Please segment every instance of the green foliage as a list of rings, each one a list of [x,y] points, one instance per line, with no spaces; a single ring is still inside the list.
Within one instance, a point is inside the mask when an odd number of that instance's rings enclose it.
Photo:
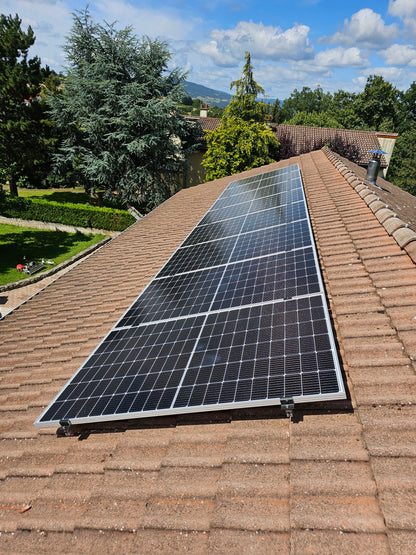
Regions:
[[[49,96],[52,117],[64,138],[55,161],[58,172],[73,171],[78,181],[88,191],[104,188],[109,199],[115,190],[122,200],[133,204],[146,203],[153,206],[167,198],[179,188],[179,175],[184,170],[186,153],[193,148],[189,122],[178,114],[175,108],[184,95],[182,84],[185,77],[179,69],[167,70],[171,55],[165,42],[144,37],[140,40],[133,35],[130,28],[117,30],[114,24],[95,25],[87,10],[74,15],[74,22],[66,47],[69,70],[62,94]]]
[[[405,92],[403,93],[402,100],[401,121],[400,122],[398,131],[401,132],[412,129],[412,127],[416,125],[416,82],[413,82]]]
[[[216,130],[207,135],[208,150],[203,159],[202,163],[206,170],[206,179],[211,180],[230,175],[246,170],[268,164],[276,160],[278,156],[279,145],[274,134],[266,125],[253,121],[249,122],[233,117],[226,117]]]
[[[211,180],[236,173],[273,162],[277,159],[279,144],[273,132],[263,122],[268,109],[264,104],[256,101],[257,96],[260,92],[264,92],[261,86],[257,84],[253,77],[250,54],[246,52],[245,58],[246,62],[243,68],[241,79],[231,83],[231,88],[236,87],[236,92],[230,103],[225,110],[219,127],[214,131],[207,134],[207,151],[203,158],[202,164],[205,168],[207,180]]]
[[[134,217],[127,211],[119,210],[103,207],[97,207],[77,204],[63,203],[34,198],[30,199],[24,198],[17,198],[15,199],[9,199],[0,209],[1,214],[8,217],[19,218],[46,222],[50,222],[83,227],[92,227],[98,229],[103,229],[113,231],[122,231],[135,222]]]
[[[229,89],[236,88],[236,91],[229,104],[226,108],[224,113],[224,117],[236,117],[246,121],[255,121],[263,123],[268,110],[266,105],[262,102],[257,102],[257,98],[260,93],[264,93],[264,89],[254,80],[252,67],[250,53],[246,51],[245,56],[246,61],[242,70],[242,74],[241,78],[232,82]]]
[[[297,112],[305,112],[310,113],[314,112],[318,113],[330,110],[330,108],[332,97],[331,93],[325,93],[319,85],[314,91],[305,85],[300,92],[296,88],[292,93],[289,98],[285,99],[282,104],[281,109],[283,120],[286,124]]]
[[[356,108],[357,94],[340,90],[334,93],[329,111],[331,112],[335,120],[337,120],[344,129],[353,129],[362,130],[366,129],[366,125],[357,112]]]
[[[394,132],[398,127],[400,120],[400,109],[401,93],[389,82],[384,80],[382,76],[372,75],[368,77],[366,85],[363,92],[356,96],[355,111],[358,116],[364,123],[367,129],[378,131]]]
[[[399,135],[397,139],[389,167],[387,179],[401,188],[416,196],[416,124],[412,128]]]
[[[331,112],[327,111],[319,112],[309,112],[299,111],[288,121],[284,123],[291,125],[307,126],[316,127],[337,128],[341,128],[343,127],[334,117]]]
[[[271,121],[275,123],[279,124],[283,123],[284,119],[284,115],[282,109],[281,103],[280,103],[279,99],[276,99],[272,106],[271,111]]]
[[[18,179],[26,179],[34,185],[39,185],[45,179],[50,167],[50,153],[56,142],[53,131],[53,125],[46,116],[46,106],[40,95],[41,83],[50,73],[49,68],[41,68],[39,57],[27,60],[29,47],[36,41],[30,25],[25,33],[21,28],[21,21],[17,15],[13,17],[0,14],[0,167],[6,172],[12,195],[17,195]]]
[[[219,119],[223,117],[224,113],[224,109],[219,107],[209,107],[208,112],[208,117],[217,118]]]

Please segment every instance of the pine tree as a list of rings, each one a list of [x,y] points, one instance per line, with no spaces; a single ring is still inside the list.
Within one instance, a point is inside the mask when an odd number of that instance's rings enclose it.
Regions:
[[[244,65],[241,78],[231,83],[231,89],[236,87],[236,92],[225,110],[219,128],[207,134],[207,151],[203,158],[202,164],[206,170],[206,178],[210,180],[222,177],[270,163],[276,160],[278,156],[279,144],[271,129],[265,125],[264,120],[267,113],[267,108],[265,104],[256,100],[258,95],[264,92],[263,88],[254,80],[250,54],[246,51]]]
[[[264,90],[254,79],[250,52],[245,52],[245,62],[240,79],[231,82],[230,87],[231,91],[235,87],[236,90],[231,100],[224,113],[225,117],[236,117],[246,121],[255,121],[264,123],[264,119],[267,112],[267,106],[262,102],[257,101],[258,94],[264,94]]]
[[[184,76],[179,69],[167,70],[171,55],[165,42],[144,37],[140,40],[133,35],[129,27],[118,31],[114,24],[95,24],[86,10],[74,14],[74,24],[66,45],[66,50],[69,66],[62,93],[50,96],[51,114],[64,138],[55,159],[57,171],[74,170],[78,180],[88,192],[103,190],[106,198],[116,197],[125,202],[155,206],[177,190],[180,182],[179,178],[186,162],[185,156],[191,135],[190,124],[176,112],[175,106],[184,95],[182,85]]]
[[[28,60],[28,49],[34,44],[35,38],[30,25],[26,32],[21,29],[21,19],[17,15],[13,16],[0,14],[0,166],[3,178],[9,182],[11,196],[17,196],[18,192],[17,185],[20,180],[29,180],[34,184],[41,181],[49,171],[49,154],[50,144],[53,140],[50,135],[50,123],[45,114],[45,108],[39,95],[41,81],[50,70],[41,68],[41,63],[38,57]]]

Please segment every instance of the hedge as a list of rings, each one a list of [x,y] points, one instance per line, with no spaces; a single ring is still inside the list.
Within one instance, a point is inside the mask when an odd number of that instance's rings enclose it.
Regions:
[[[125,229],[135,222],[135,218],[127,211],[103,207],[98,207],[79,204],[63,203],[41,199],[27,199],[21,198],[13,199],[9,198],[0,208],[1,215],[9,217],[57,223],[82,227],[90,227],[112,231],[121,231]]]

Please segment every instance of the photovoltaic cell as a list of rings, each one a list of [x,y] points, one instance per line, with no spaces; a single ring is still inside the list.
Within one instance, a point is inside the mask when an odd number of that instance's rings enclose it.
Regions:
[[[300,402],[346,398],[330,323],[298,166],[294,165],[231,183],[178,249],[35,423],[39,426],[57,425],[60,420],[82,423],[188,412],[277,404],[284,398]]]
[[[320,291],[320,285],[313,251],[311,247],[306,249],[301,249],[270,256],[252,259],[247,261],[228,265],[224,274],[212,305],[212,310],[222,310],[231,307],[270,302],[279,299],[286,299],[306,295],[311,295]]]
[[[283,205],[277,208],[274,207],[251,213],[247,216],[241,230],[243,233],[246,232],[291,222],[307,218],[306,209],[304,202],[296,202],[291,204]]]
[[[187,246],[222,238],[238,235],[240,232],[246,220],[247,215],[242,216],[223,221],[205,225],[200,225],[194,228],[194,229],[182,245]]]
[[[297,248],[311,245],[312,240],[310,235],[308,221],[306,219],[295,222],[289,224],[276,226],[258,230],[240,235],[235,244],[235,247],[230,257],[230,261],[242,260],[256,256],[262,256],[274,253],[291,250]]]
[[[325,325],[325,316],[320,296],[209,314],[201,334],[193,356],[174,404],[175,407],[187,407],[196,405],[227,404],[263,399],[290,398],[306,395],[319,395],[333,390],[337,385],[336,367]]]
[[[209,310],[214,296],[224,272],[224,267],[216,267],[216,268],[194,272],[153,280],[142,294],[138,298],[117,325],[117,327],[136,326],[143,322],[155,321],[176,318],[197,313],[203,313]]]

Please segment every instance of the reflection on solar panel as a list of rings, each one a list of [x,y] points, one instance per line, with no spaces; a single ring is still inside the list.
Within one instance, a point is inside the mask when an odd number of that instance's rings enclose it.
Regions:
[[[291,399],[293,403],[346,398],[330,323],[298,166],[294,165],[257,176],[232,182],[161,270],[34,424],[38,426],[57,425],[62,419],[76,424],[160,415],[276,404]]]

